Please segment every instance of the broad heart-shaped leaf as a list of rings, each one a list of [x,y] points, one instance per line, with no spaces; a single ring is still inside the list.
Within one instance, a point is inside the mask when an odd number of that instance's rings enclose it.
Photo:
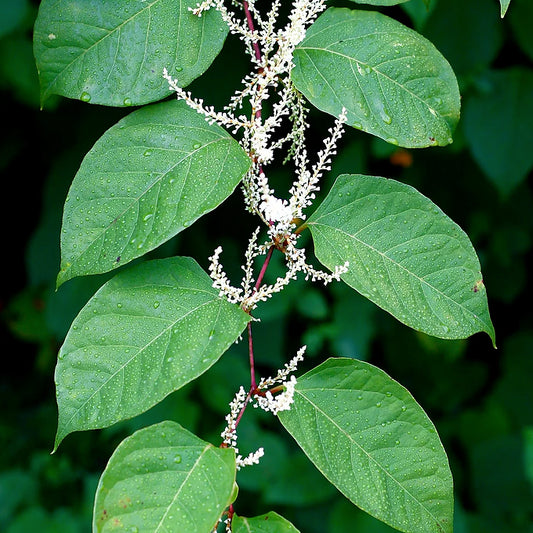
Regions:
[[[459,118],[460,104],[457,81],[449,64],[428,40],[400,23],[377,12],[330,8],[316,20],[294,52],[294,66],[291,76],[296,87],[320,110],[339,116],[344,107],[347,111],[347,124],[404,147],[423,147],[431,145],[445,145],[452,142],[451,134]]]
[[[464,131],[474,159],[502,195],[507,196],[524,180],[533,168],[533,127],[533,74],[530,69],[520,68],[512,68],[486,73],[482,82],[481,90],[476,94],[472,94],[465,105],[464,116]]]
[[[41,84],[41,100],[42,104],[52,93],[92,103],[115,106],[139,105],[162,99],[168,95],[168,84],[162,75],[164,67],[176,76],[181,86],[187,85],[206,70],[222,48],[228,30],[219,13],[212,9],[198,18],[188,9],[196,6],[196,0],[43,0],[40,5],[34,33],[34,51]]]
[[[155,248],[216,207],[230,195],[250,166],[250,159],[234,139],[219,126],[208,124],[201,115],[192,110],[182,101],[169,101],[137,110],[104,133],[84,159],[72,185],[65,203],[61,241],[62,262],[57,281],[58,285],[75,276],[109,271]]]
[[[100,479],[96,494],[93,522],[93,533],[116,531],[162,533],[212,533],[214,525],[230,502],[235,480],[235,455],[232,449],[217,448],[194,435],[176,423],[167,421],[140,430],[121,442],[110,459]]]
[[[433,424],[408,391],[378,368],[358,360],[341,358],[328,360],[298,379],[292,409],[278,413],[280,420],[309,458],[328,480],[356,505],[373,516],[402,531],[410,533],[451,533],[453,510],[453,484],[447,458]]]
[[[410,186],[385,178],[360,175],[340,175],[327,197],[307,222],[313,237],[316,255],[320,262],[331,269],[348,261],[350,270],[341,277],[347,284],[410,327],[438,337],[450,339],[464,338],[480,331],[486,331],[494,342],[494,331],[489,314],[485,287],[482,280],[478,258],[467,235],[426,197]]]
[[[55,374],[59,414],[56,448],[64,437],[73,431],[102,428],[144,412],[168,395],[200,375],[213,365],[242,332],[250,317],[238,307],[219,297],[209,277],[193,259],[179,257],[145,262],[121,272],[105,284],[89,301],[75,319],[60,350]]]
[[[232,522],[232,533],[299,533],[299,531],[287,520],[275,512],[269,512],[269,513],[259,516],[251,518],[247,518],[234,515]]]

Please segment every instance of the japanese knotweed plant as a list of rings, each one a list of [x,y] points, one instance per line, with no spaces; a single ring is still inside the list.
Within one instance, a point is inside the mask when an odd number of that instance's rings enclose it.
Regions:
[[[106,427],[142,413],[205,372],[244,334],[249,348],[250,383],[236,385],[220,442],[208,443],[171,420],[136,431],[118,446],[101,477],[95,498],[93,531],[166,532],[294,532],[297,528],[275,513],[249,519],[236,515],[237,471],[260,460],[263,448],[241,456],[238,447],[238,426],[249,405],[271,412],[328,480],[354,504],[400,531],[413,533],[452,532],[453,486],[447,457],[432,422],[406,389],[372,364],[348,358],[329,358],[306,374],[295,377],[305,345],[272,377],[259,377],[254,366],[254,309],[299,276],[323,284],[341,280],[413,329],[445,339],[464,338],[483,330],[495,341],[479,261],[467,235],[430,200],[408,185],[387,178],[355,174],[339,176],[320,205],[314,203],[345,126],[355,127],[401,147],[415,148],[449,144],[461,110],[458,87],[452,68],[430,42],[416,32],[379,12],[331,7],[323,0],[294,0],[290,6],[275,0],[262,8],[253,1],[188,0],[42,0],[35,28],[35,52],[44,102],[52,93],[108,106],[148,105],[132,112],[103,134],[83,160],[66,199],[61,237],[61,264],[57,285],[74,277],[111,271],[151,251],[218,206],[239,187],[244,197],[243,208],[257,217],[258,229],[248,236],[241,285],[233,284],[224,272],[222,248],[213,249],[207,274],[192,257],[140,261],[122,270],[102,286],[75,318],[59,354],[55,377],[59,417],[55,449],[70,432]],[[218,111],[182,88],[206,71],[222,48],[228,31],[240,37],[252,68],[225,107]],[[309,154],[308,103],[336,118],[320,149]],[[293,182],[286,199],[274,190],[268,172],[277,157],[292,167]],[[264,277],[274,253],[283,258],[286,272],[270,284]],[[299,238],[306,229],[310,232],[316,257],[326,270],[313,267]],[[367,0],[370,5],[392,5],[402,0]]]

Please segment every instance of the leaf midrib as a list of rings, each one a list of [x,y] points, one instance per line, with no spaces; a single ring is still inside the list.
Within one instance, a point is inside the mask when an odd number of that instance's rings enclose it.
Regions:
[[[227,141],[228,137],[222,136],[220,138],[214,139],[203,145],[199,148],[191,152],[187,152],[185,156],[178,160],[171,166],[157,176],[157,178],[148,185],[142,193],[133,198],[127,197],[130,201],[129,205],[123,209],[120,213],[116,215],[110,223],[97,234],[77,256],[70,258],[70,266],[63,271],[63,276],[73,268],[80,260],[109,230],[125,213],[131,210],[133,206],[139,203],[143,196],[147,194],[167,176],[171,172],[185,161],[192,158],[194,154],[203,150],[207,147],[215,143]],[[126,249],[127,244],[122,248],[122,252]],[[158,148],[152,147],[150,148],[155,150]],[[186,177],[183,184],[184,185],[187,179]],[[147,173],[141,170],[140,173]],[[125,241],[129,241],[129,238]],[[120,173],[125,173],[121,171]]]
[[[381,76],[393,84],[399,87],[416,100],[417,100],[427,107],[430,113],[434,116],[438,116],[444,120],[449,132],[449,128],[443,115],[429,105],[426,101],[397,81],[388,76],[377,68],[369,64],[341,53],[325,48],[305,46],[306,47],[298,47],[298,50],[306,51],[309,50],[314,50],[318,52],[328,53],[342,57],[348,60],[350,64],[354,62],[362,66],[366,66],[372,69],[372,71]],[[357,77],[354,72],[355,79],[359,79]],[[312,60],[308,53],[308,57]],[[317,69],[319,73],[321,72]]]
[[[486,328],[487,326],[478,315],[440,290],[436,287],[428,282],[388,256],[384,253],[353,235],[338,228],[324,224],[320,224],[316,222],[308,222],[308,226],[315,226],[318,231],[320,231],[320,226],[322,226],[351,238],[378,255],[383,259],[385,259],[393,265],[404,271],[409,276],[411,276],[418,281],[422,285],[424,285],[445,299],[461,309],[466,314],[472,317],[474,321],[482,324]],[[334,245],[330,241],[330,245],[340,259],[342,259],[342,255],[337,250]]]
[[[153,533],[157,533],[165,520],[173,505],[179,496],[183,488],[194,471],[199,464],[203,457],[205,455],[212,445],[206,444],[196,461],[189,471],[172,500],[168,505],[166,510],[159,523]]]
[[[305,395],[303,391],[296,389],[294,394],[298,394],[303,398],[317,411],[321,413],[329,422],[337,428],[337,430],[345,436],[349,442],[357,448],[385,474],[391,479],[423,509],[435,522],[439,527],[443,527],[440,522],[428,508],[420,501],[389,472],[368,452],[359,444],[334,420],[315,403]],[[321,390],[335,391],[336,389],[331,389],[322,387]],[[326,450],[322,444],[324,451]]]
[[[153,2],[147,5],[112,29],[107,31],[107,32],[104,36],[97,40],[77,56],[62,69],[54,78],[48,86],[47,93],[51,92],[51,88],[56,84],[58,78],[74,64],[83,57],[93,48],[112,35],[116,32],[121,30],[121,28],[133,20],[147,9],[150,10],[152,6],[163,0],[153,0]]]
[[[218,300],[215,296],[214,298],[206,302],[205,302],[186,313],[170,323],[170,325],[163,329],[147,343],[135,353],[126,361],[105,381],[97,388],[92,393],[78,409],[77,408],[70,418],[63,426],[68,428],[71,423],[93,398],[97,394],[103,389],[121,372],[136,359],[150,346],[163,335],[188,316],[205,306],[207,306]]]

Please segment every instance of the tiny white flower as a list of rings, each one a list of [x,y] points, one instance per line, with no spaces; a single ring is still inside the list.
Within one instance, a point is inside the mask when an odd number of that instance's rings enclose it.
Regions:
[[[260,458],[264,456],[264,450],[261,446],[256,452],[250,453],[247,457],[243,458],[240,454],[236,458],[236,463],[237,471],[244,467],[259,463]]]
[[[260,206],[260,208],[263,213],[266,220],[273,223],[280,222],[283,224],[290,224],[293,218],[292,211],[287,201],[274,197],[276,196],[268,195],[263,201]]]

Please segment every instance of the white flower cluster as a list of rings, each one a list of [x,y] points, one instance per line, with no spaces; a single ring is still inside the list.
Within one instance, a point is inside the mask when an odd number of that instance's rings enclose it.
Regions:
[[[275,416],[280,411],[289,410],[291,405],[294,401],[294,395],[296,382],[297,382],[295,377],[291,376],[290,380],[283,382],[282,384],[284,388],[283,392],[275,396],[269,391],[266,392],[264,397],[258,395],[254,407],[259,407],[265,411],[271,411]]]
[[[260,448],[256,451],[243,458],[239,453],[237,445],[237,436],[236,427],[240,416],[246,405],[250,400],[242,385],[234,398],[230,403],[230,413],[225,417],[227,424],[221,435],[224,445],[234,449],[236,454],[236,466],[238,470],[246,466],[259,463],[259,459],[264,455],[264,449]]]
[[[230,303],[241,303],[242,297],[243,289],[233,287],[230,283],[226,275],[223,270],[221,263],[219,261],[219,257],[222,252],[222,247],[220,246],[215,249],[213,255],[209,258],[210,262],[209,271],[210,276],[213,280],[213,287],[219,290],[221,296],[225,296]]]
[[[281,383],[285,381],[290,374],[296,371],[299,362],[303,361],[305,352],[308,346],[304,345],[303,347],[299,349],[297,353],[289,362],[285,364],[283,369],[278,370],[276,377],[262,378],[258,386],[259,389],[264,389],[268,387],[271,387],[277,383]]]
[[[305,142],[305,134],[308,127],[307,112],[302,96],[294,87],[290,78],[294,50],[304,37],[307,28],[325,8],[325,0],[294,0],[286,24],[279,28],[278,17],[281,0],[274,0],[265,15],[259,11],[254,0],[243,2],[231,2],[233,8],[226,7],[224,0],[205,0],[192,10],[197,16],[212,8],[217,9],[233,34],[237,35],[243,40],[254,67],[253,71],[242,80],[242,88],[236,92],[221,113],[181,88],[178,80],[173,79],[165,69],[164,74],[172,91],[211,123],[216,123],[235,133],[241,132],[240,144],[250,156],[253,164],[242,182],[246,209],[259,216],[267,228],[268,238],[262,245],[257,244],[258,230],[252,235],[246,254],[245,274],[239,287],[232,286],[219,261],[222,250],[219,246],[210,259],[210,275],[220,294],[249,312],[260,302],[278,292],[302,271],[308,279],[329,283],[347,270],[348,264],[339,266],[330,274],[318,270],[306,263],[305,250],[297,248],[298,233],[296,224],[306,218],[305,209],[311,205],[319,188],[320,179],[330,166],[347,117],[344,109],[331,129],[314,164],[310,164]],[[288,144],[286,162],[292,160],[295,167],[295,179],[289,191],[290,199],[278,198],[270,185],[264,168],[274,160],[275,152]],[[287,270],[286,275],[277,279],[273,284],[254,287],[252,274],[254,258],[267,253],[273,246],[285,254]],[[264,101],[272,99],[269,116],[263,114]],[[249,118],[240,111],[246,102],[252,110]],[[279,133],[284,120],[289,122],[288,133]]]
[[[276,415],[279,411],[289,410],[294,400],[295,386],[297,381],[294,375],[288,376],[297,369],[298,363],[303,360],[306,346],[303,346],[291,360],[285,364],[284,368],[279,370],[277,374],[274,378],[270,377],[261,379],[257,389],[262,390],[280,383],[282,391],[278,394],[274,395],[270,390],[266,391],[264,396],[258,395],[254,397],[255,400],[254,407],[269,411]]]
[[[242,385],[234,398],[230,403],[230,413],[225,417],[227,424],[221,435],[224,444],[228,447],[236,449],[237,445],[236,423],[240,413],[245,406],[250,401]]]
[[[254,464],[258,464],[260,459],[264,454],[264,450],[261,446],[256,452],[251,452],[248,456],[244,458],[240,455],[237,455],[236,460],[237,471],[246,466],[250,466]]]
[[[209,259],[210,261],[209,272],[213,282],[213,286],[219,290],[219,294],[224,297],[231,303],[238,303],[247,313],[254,309],[260,301],[265,301],[274,294],[281,291],[292,280],[296,279],[299,272],[303,272],[306,280],[320,281],[326,285],[334,280],[338,281],[343,273],[347,272],[349,264],[348,262],[335,267],[333,272],[329,273],[316,269],[306,262],[305,249],[296,248],[297,234],[287,234],[283,244],[287,269],[284,277],[280,277],[272,284],[264,284],[257,288],[253,285],[253,259],[259,255],[262,255],[272,242],[257,246],[257,231],[252,235],[246,254],[246,263],[243,267],[245,274],[241,283],[241,287],[235,287],[231,285],[219,261],[219,257],[222,251],[220,245]]]
[[[288,410],[294,401],[295,386],[297,381],[294,375],[288,376],[295,371],[299,362],[303,360],[306,346],[303,346],[291,360],[285,364],[284,368],[279,370],[274,378],[270,377],[261,379],[257,389],[247,394],[242,385],[230,404],[230,412],[225,418],[227,424],[221,434],[224,446],[234,448],[236,455],[236,463],[238,471],[244,467],[259,463],[260,458],[265,454],[262,447],[244,457],[239,452],[237,445],[237,425],[247,404],[252,402],[252,392],[255,402],[254,407],[262,409],[275,415],[281,411]],[[262,391],[277,384],[281,384],[280,392],[274,395],[269,389],[262,396]]]

